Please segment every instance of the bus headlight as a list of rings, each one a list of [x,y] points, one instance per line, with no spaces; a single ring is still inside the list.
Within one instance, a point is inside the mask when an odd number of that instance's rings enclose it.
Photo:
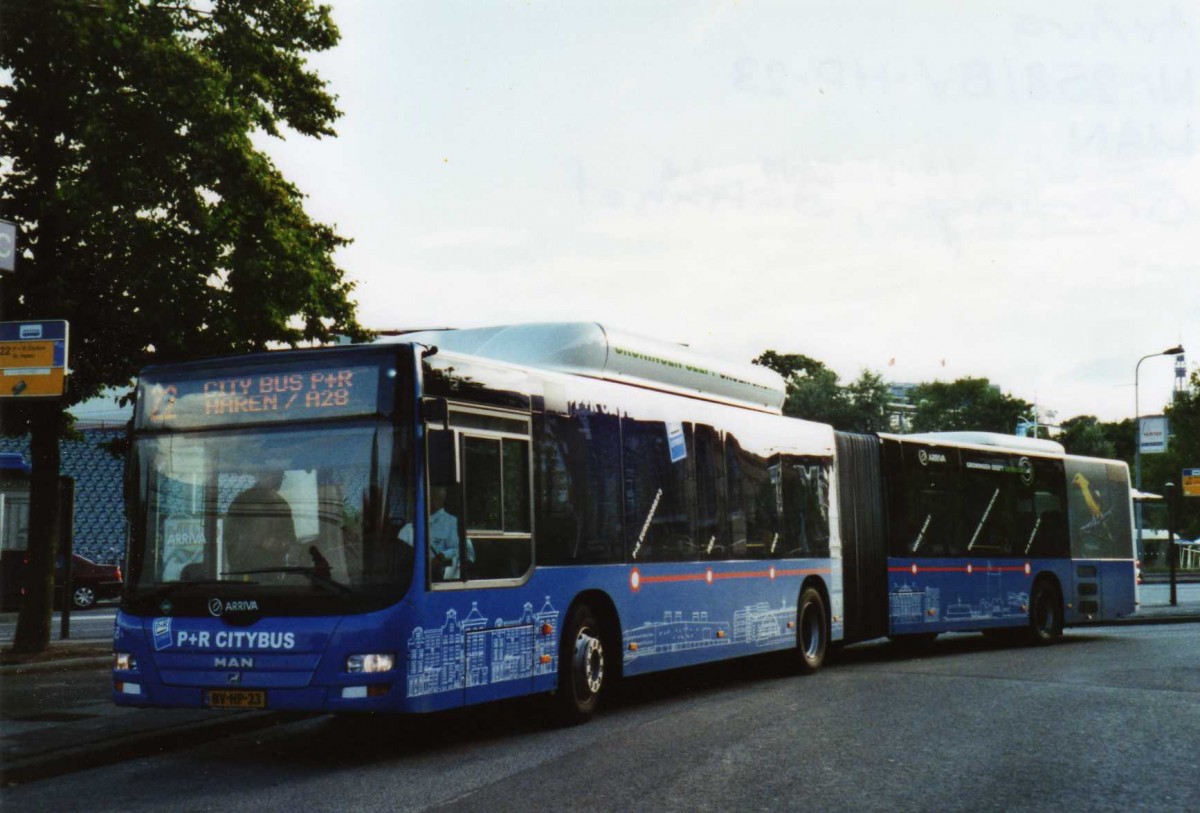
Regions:
[[[118,652],[114,654],[113,667],[115,671],[136,671],[138,668],[137,658],[128,653],[122,653]]]
[[[358,654],[349,656],[346,663],[346,671],[350,673],[379,673],[391,671],[395,664],[395,654]]]

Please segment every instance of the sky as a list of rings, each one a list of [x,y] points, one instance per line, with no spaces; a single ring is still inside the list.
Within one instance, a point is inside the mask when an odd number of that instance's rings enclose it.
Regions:
[[[354,241],[336,257],[356,286],[360,322],[374,329],[591,320],[747,361],[766,349],[806,354],[827,363],[847,383],[868,368],[897,383],[985,376],[1007,393],[1037,404],[1050,423],[1084,413],[1113,421],[1133,416],[1138,358],[1183,343],[1189,374],[1200,360],[1200,9],[1185,3],[1048,3],[472,2],[393,3],[382,0],[332,0],[341,43],[308,61],[338,97],[337,138],[262,141],[282,171],[308,195],[307,211]],[[1161,411],[1174,383],[1173,359],[1152,357],[1141,364],[1137,396],[1142,415]]]

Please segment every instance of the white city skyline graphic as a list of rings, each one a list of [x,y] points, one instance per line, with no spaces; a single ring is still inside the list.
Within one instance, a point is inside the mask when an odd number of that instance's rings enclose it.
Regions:
[[[649,621],[623,632],[624,659],[627,663],[639,658],[675,652],[740,644],[766,647],[793,639],[796,616],[796,605],[790,605],[785,598],[777,608],[764,601],[745,606],[735,612],[732,621],[712,618],[709,611],[692,611],[689,617],[681,610],[664,610],[662,620]]]
[[[520,616],[512,621],[497,617],[491,622],[478,610],[478,602],[474,602],[465,618],[459,620],[457,609],[447,610],[445,621],[440,627],[414,629],[407,646],[407,697],[413,697],[556,673],[559,614],[547,596],[541,609],[535,613],[532,602],[525,602]]]
[[[905,625],[952,621],[973,621],[1002,618],[1023,617],[1027,614],[1029,596],[1026,590],[1006,590],[1003,583],[1004,572],[986,571],[984,575],[986,579],[985,592],[973,603],[964,602],[960,593],[956,594],[953,602],[943,604],[942,595],[947,589],[905,581],[893,582],[889,595],[889,614],[892,623]]]

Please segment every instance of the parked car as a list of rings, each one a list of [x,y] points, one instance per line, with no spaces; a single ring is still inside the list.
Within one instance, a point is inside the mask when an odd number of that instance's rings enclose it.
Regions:
[[[75,553],[72,558],[72,609],[89,609],[99,600],[119,597],[123,587],[123,578],[120,566],[95,562]],[[23,583],[23,573],[28,564],[28,555],[21,551],[7,551],[9,555],[2,558],[3,569],[0,580],[0,606],[5,612],[19,609],[25,590]],[[65,576],[61,557],[56,563],[55,574],[55,608],[62,606],[62,593]]]
[[[71,596],[73,609],[87,609],[93,606],[97,601],[119,597],[123,586],[123,576],[119,565],[102,564],[94,562],[78,554],[72,554],[72,585]],[[61,559],[57,564],[55,574],[56,598],[61,600],[61,592],[65,576]]]

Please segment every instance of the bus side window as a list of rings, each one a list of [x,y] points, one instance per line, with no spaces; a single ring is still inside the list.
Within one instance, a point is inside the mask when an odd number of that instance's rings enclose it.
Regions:
[[[730,554],[728,514],[726,508],[725,467],[721,436],[712,426],[694,425],[695,460],[696,518],[697,523],[695,538],[701,549],[701,557],[708,559],[727,559]]]
[[[962,486],[963,512],[962,534],[967,548],[960,554],[1013,556],[1016,545],[1014,517],[1017,509],[1017,487],[1020,481],[1018,458],[991,453],[963,452]]]
[[[1062,499],[1061,480],[1063,476],[1060,461],[1036,458],[1020,458],[1017,465],[1022,469],[1016,487],[1015,509],[1013,513],[1014,542],[1012,556],[1022,557],[1054,555],[1050,551],[1061,550],[1065,556],[1067,535],[1065,509]]]
[[[1050,459],[1034,459],[1033,506],[1034,518],[1027,537],[1022,540],[1022,555],[1036,557],[1069,557],[1069,531],[1064,468],[1063,461]]]
[[[824,557],[829,555],[830,532],[829,527],[829,493],[830,467],[828,462],[812,458],[785,456],[783,460],[782,485],[783,514],[782,535],[786,556]]]
[[[480,437],[463,435],[463,485],[466,540],[461,540],[460,556],[462,577],[481,580],[518,578],[528,571],[532,561],[529,466],[529,441],[524,439]]]
[[[915,556],[944,557],[965,555],[968,539],[962,538],[960,511],[961,499],[958,450],[950,447],[929,446],[913,443],[899,444],[897,466],[900,477],[893,502],[898,514],[891,545],[891,555],[905,557]]]
[[[626,505],[626,546],[632,561],[676,561],[698,558],[699,547],[692,537],[695,508],[694,494],[689,495],[689,465],[695,454],[691,425],[684,425],[684,456],[680,458],[677,450],[672,460],[667,425],[661,421],[639,421],[624,419],[622,436]]]
[[[730,519],[733,539],[732,558],[739,559],[774,558],[789,555],[781,538],[780,511],[780,458],[761,456],[743,447],[731,433],[726,440],[726,458]]]
[[[536,489],[537,535],[537,556],[539,565],[553,565],[619,562],[623,555],[621,504],[622,499],[620,433],[619,420],[616,416],[580,410],[569,416],[546,414],[540,442],[536,445],[537,471],[541,485]]]

